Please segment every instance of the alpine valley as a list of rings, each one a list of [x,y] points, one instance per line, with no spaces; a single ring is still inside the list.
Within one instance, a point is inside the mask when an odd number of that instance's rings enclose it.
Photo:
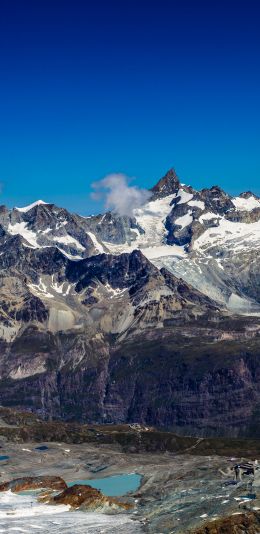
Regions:
[[[0,210],[0,404],[6,407],[32,411],[45,419],[60,419],[85,423],[138,423],[161,428],[192,436],[260,437],[260,261],[260,199],[249,191],[234,198],[216,186],[199,191],[180,183],[174,170],[170,170],[151,190],[148,202],[128,216],[120,216],[113,212],[87,217],[71,214],[65,209],[40,201],[26,207],[9,210],[3,205]]]

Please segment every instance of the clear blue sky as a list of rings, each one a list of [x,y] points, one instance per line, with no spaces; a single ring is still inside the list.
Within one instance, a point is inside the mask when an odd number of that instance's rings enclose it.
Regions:
[[[39,198],[59,204],[84,214],[98,210],[89,197],[90,183],[111,172],[123,172],[136,178],[136,184],[149,188],[173,165],[183,181],[199,188],[218,184],[233,194],[250,188],[260,195],[260,61],[260,5],[258,1],[142,0],[84,0],[0,0],[0,181],[2,185],[1,202],[10,205],[22,205]]]

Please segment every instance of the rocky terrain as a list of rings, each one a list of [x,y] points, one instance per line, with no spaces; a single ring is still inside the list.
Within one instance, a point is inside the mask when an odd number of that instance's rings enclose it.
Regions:
[[[260,530],[260,516],[259,512],[253,512],[248,514],[241,513],[213,521],[195,530],[193,530],[193,534],[241,534],[245,533],[250,534],[258,534]]]
[[[63,504],[68,505],[73,509],[88,510],[98,510],[103,512],[107,512],[127,510],[131,509],[131,504],[125,503],[114,498],[110,498],[103,495],[102,492],[88,485],[77,484],[65,489],[60,493],[52,497],[48,498],[48,503],[55,505]]]
[[[55,424],[38,420],[33,414],[21,413],[1,408],[0,437],[1,454],[7,459],[1,460],[0,513],[0,528],[18,529],[33,534],[41,526],[48,532],[70,532],[74,529],[75,534],[108,532],[137,533],[189,534],[210,533],[218,534],[257,533],[259,529],[260,491],[260,470],[256,469],[253,484],[249,490],[247,475],[235,485],[233,467],[235,463],[259,460],[260,440],[187,438],[137,425],[100,425],[94,426],[57,422],[55,435]],[[119,497],[109,497],[93,487],[91,483],[99,485],[104,479],[111,480],[116,475],[134,473],[141,475],[140,486],[130,492]],[[88,485],[82,484],[87,479]]]
[[[260,344],[260,287],[259,283],[260,199],[248,191],[234,198],[216,186],[199,191],[181,183],[172,169],[151,190],[149,200],[128,217],[110,213],[87,217],[71,214],[65,209],[39,201],[24,208],[0,208],[0,399],[2,405],[31,410],[47,419],[60,419],[90,423],[129,423],[134,422],[171,429],[186,435],[259,437],[260,383],[258,360]]]
[[[18,493],[35,490],[40,490],[38,495],[39,501],[54,505],[64,504],[69,505],[71,509],[90,511],[98,511],[107,512],[129,510],[133,506],[129,503],[125,503],[117,499],[107,497],[100,491],[88,485],[78,484],[68,487],[65,481],[59,476],[44,476],[24,477],[8,481],[0,484],[0,493],[10,491],[14,493]]]

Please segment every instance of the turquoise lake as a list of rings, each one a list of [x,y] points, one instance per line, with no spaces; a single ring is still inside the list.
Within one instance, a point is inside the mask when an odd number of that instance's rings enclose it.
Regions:
[[[68,486],[72,486],[76,484],[80,484],[89,485],[95,488],[100,490],[107,496],[115,497],[116,496],[123,496],[129,492],[136,491],[140,485],[141,481],[141,475],[134,473],[128,474],[116,475],[98,479],[92,479],[88,480],[86,479],[82,480],[78,480],[68,483]]]

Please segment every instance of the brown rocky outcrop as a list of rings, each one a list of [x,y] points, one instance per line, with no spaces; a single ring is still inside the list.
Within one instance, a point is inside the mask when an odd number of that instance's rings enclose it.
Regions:
[[[35,477],[24,477],[16,479],[0,484],[0,492],[11,490],[14,493],[27,490],[41,489],[47,489],[45,488],[56,490],[63,490],[67,488],[67,485],[63,479],[57,476],[37,476]]]
[[[121,508],[125,510],[132,508],[130,504],[121,502],[116,499],[103,495],[102,492],[88,485],[76,484],[72,486],[67,488],[58,495],[52,497],[49,501],[50,504],[62,504],[69,505],[73,508],[79,508],[79,507],[90,510],[94,510],[106,508],[113,509],[119,509]]]
[[[162,198],[170,194],[177,193],[180,187],[180,182],[178,177],[174,169],[170,169],[158,182],[151,190],[152,194],[153,194],[152,199],[153,200],[157,199],[158,198]]]
[[[192,534],[258,534],[260,531],[260,512],[251,512],[247,514],[243,513],[226,517],[213,521],[207,523],[192,532]]]

